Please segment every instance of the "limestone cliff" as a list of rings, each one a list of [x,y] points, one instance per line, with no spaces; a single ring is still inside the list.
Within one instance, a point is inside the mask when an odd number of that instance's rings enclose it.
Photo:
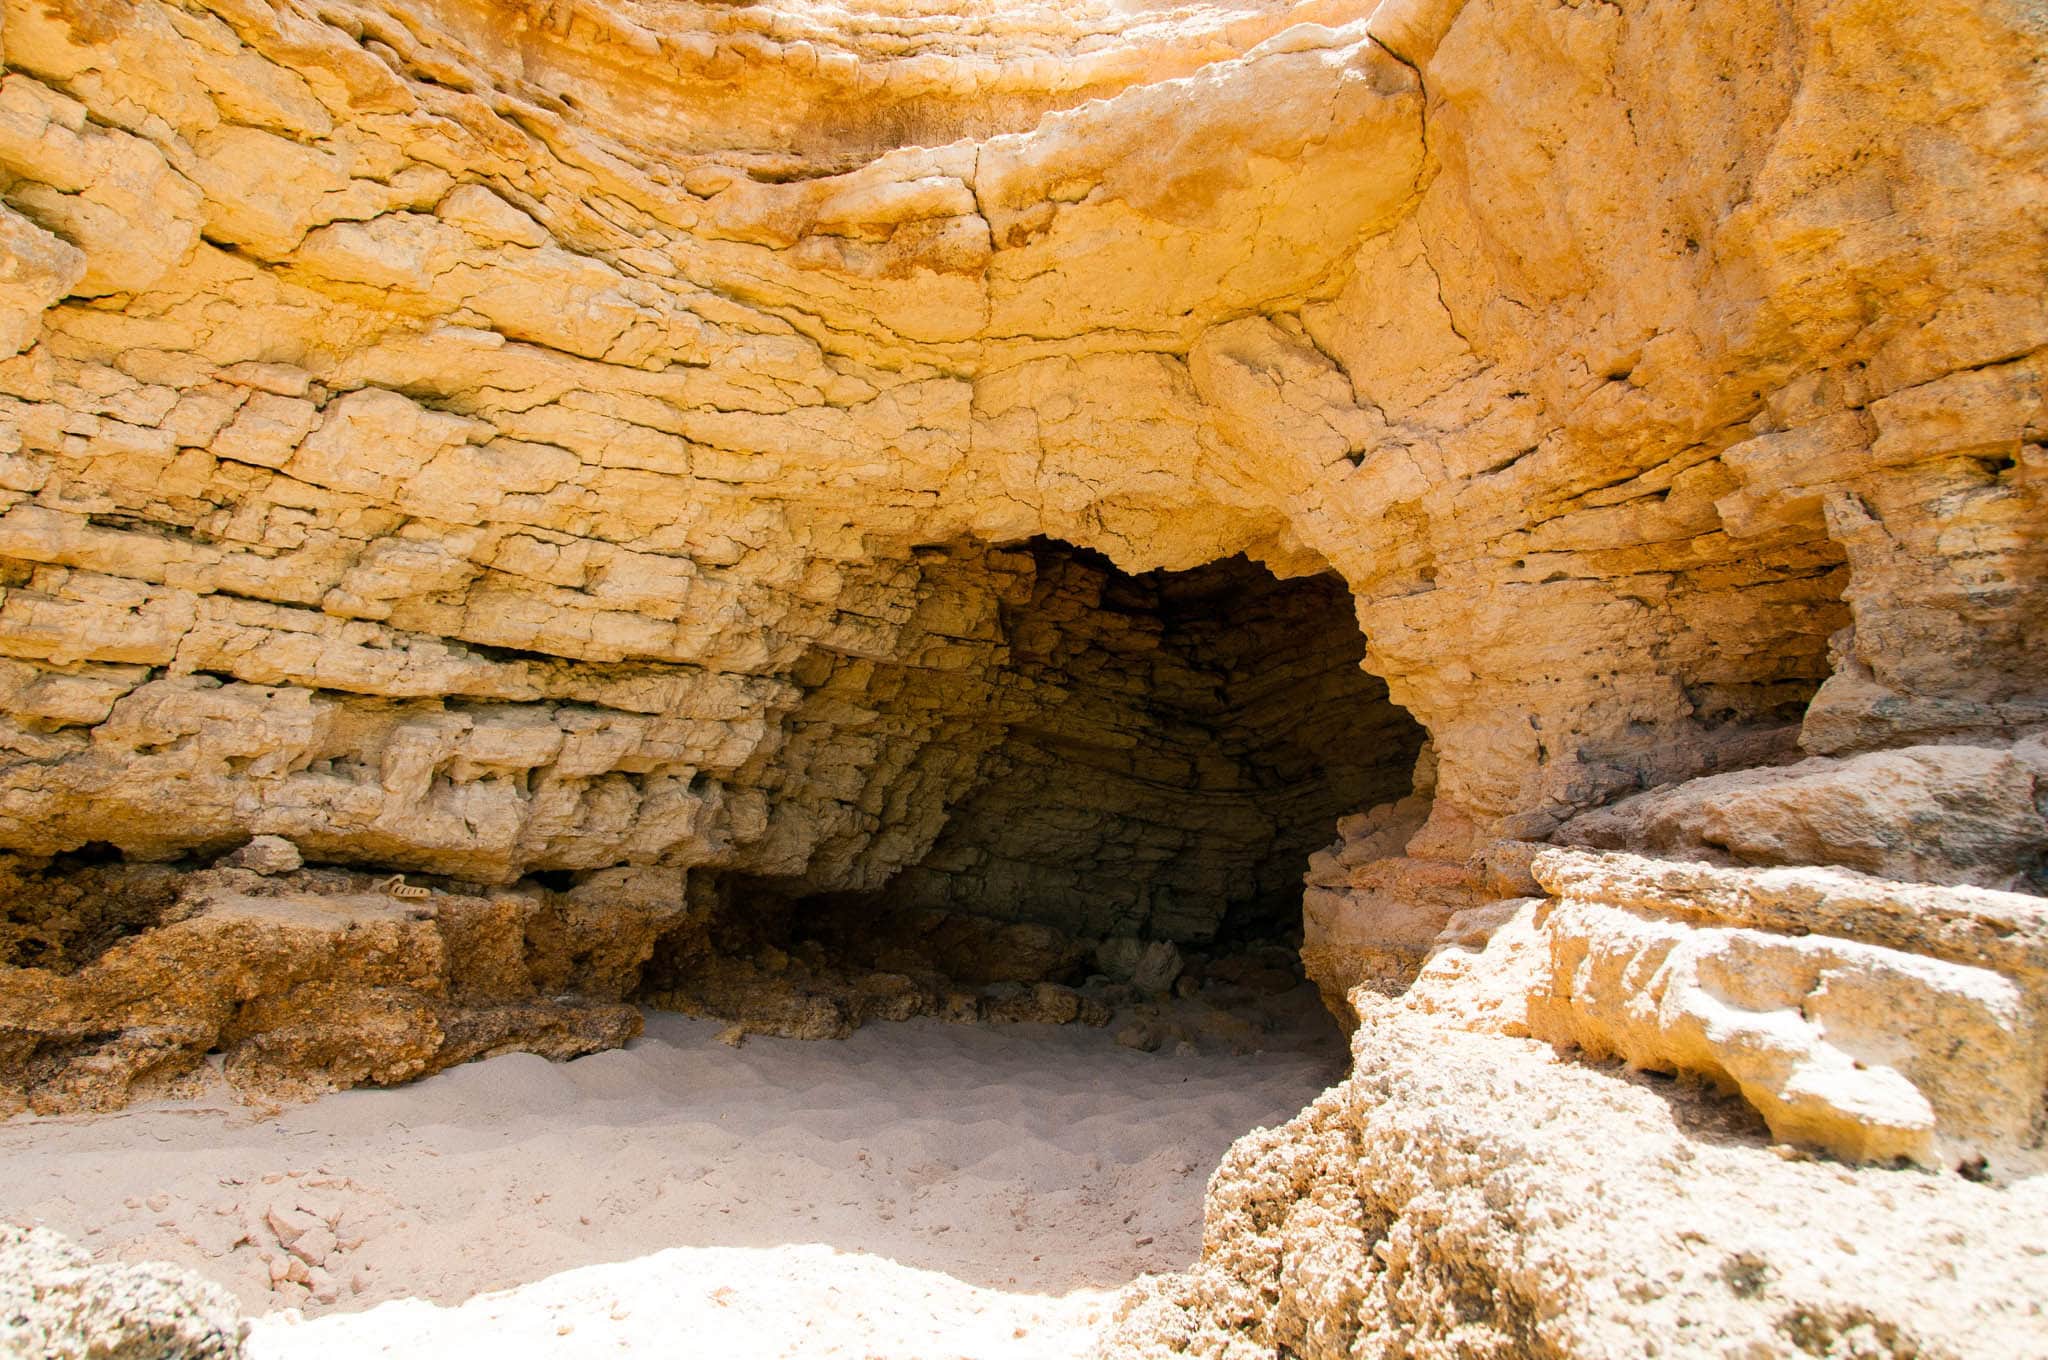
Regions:
[[[394,1079],[508,1043],[568,1052],[627,1032],[617,1002],[757,903],[879,904],[1042,927],[1054,955],[1284,926],[1295,858],[1312,848],[1300,954],[1335,1009],[1352,1021],[1423,979],[1484,1034],[1726,1083],[1784,1134],[1856,1157],[2021,1159],[2039,1138],[2043,1003],[2034,949],[2048,838],[2048,119],[2040,102],[2048,20],[2031,0],[1890,4],[1869,0],[1082,0],[740,4],[626,0],[7,0],[0,45],[0,852],[0,1101],[103,1105],[202,1060],[298,1051],[315,1084]],[[302,1024],[334,987],[389,1026],[375,1061],[328,1052]],[[1504,938],[1512,986],[1441,977],[1527,899],[1545,919]],[[178,1003],[148,979],[204,956],[239,981]],[[207,868],[259,837],[281,837],[312,869]],[[1811,1001],[1851,974],[1868,985],[1829,1028]],[[1977,1067],[1919,1041],[1950,1028],[1985,1040]],[[1854,870],[1786,904],[1777,874]],[[391,872],[429,899],[368,895]]]
[[[861,718],[870,675],[909,664],[919,685],[987,677],[996,599],[1016,570],[972,545],[1052,535],[1142,571],[1250,553],[1285,576],[1334,569],[1355,595],[1370,668],[1433,737],[1440,779],[1422,854],[1459,858],[1501,831],[1536,837],[1617,793],[1755,759],[1757,731],[1799,721],[1816,754],[2008,730],[2041,718],[2042,123],[2032,101],[2043,34],[2028,6],[1419,4],[923,11],[572,4],[532,14],[460,4],[75,8],[41,1],[8,9],[0,145],[11,252],[1,633],[11,751],[0,841],[37,856],[102,841],[134,859],[213,851],[269,831],[326,858],[508,882],[527,872],[656,861],[822,880],[869,877],[916,858],[940,820],[878,846],[875,812],[936,733],[913,712]]]

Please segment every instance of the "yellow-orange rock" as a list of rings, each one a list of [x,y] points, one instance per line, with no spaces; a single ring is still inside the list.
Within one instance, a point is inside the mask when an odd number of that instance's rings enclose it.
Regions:
[[[0,37],[0,843],[13,882],[55,886],[49,910],[7,899],[0,1000],[19,1009],[200,929],[79,907],[114,943],[71,974],[17,951],[71,948],[65,892],[111,863],[206,865],[263,835],[288,838],[311,864],[418,875],[467,902],[577,891],[637,942],[649,907],[617,872],[663,874],[666,910],[877,893],[1077,931],[1076,957],[1111,938],[1199,940],[1288,896],[1278,860],[1313,848],[1302,954],[1336,1010],[1401,1003],[1496,1027],[1546,977],[1560,1040],[1733,1081],[1786,1127],[1848,1150],[1929,1157],[2011,1141],[2041,1043],[2006,967],[1871,933],[1870,918],[1969,936],[1970,903],[2041,888],[2039,729],[2048,726],[2048,138],[2039,7],[1832,0],[1222,0],[720,4],[8,0]],[[1932,1052],[1909,995],[1981,1036],[2013,1087],[1982,1108],[1947,1077],[1899,1068],[1933,1114],[1862,1145],[1802,1102],[1810,1073],[1893,1041]],[[339,1080],[421,1071],[440,975],[348,974],[320,943],[306,986],[364,986],[363,1017],[397,1057]],[[1726,967],[1726,1006],[1796,1012],[1838,975],[1870,982],[1842,1029],[1774,1050],[1702,1001]],[[157,1036],[104,990],[68,1022],[123,1073],[221,1042],[208,1027]],[[1833,864],[1887,877],[1843,917],[1827,892],[1760,926],[1739,882]],[[1257,605],[1241,637],[1212,599],[1201,658],[1175,645],[1168,569],[1220,572]],[[1547,840],[1711,863],[1622,873],[1582,898],[1531,873]],[[1294,1283],[1322,1302],[1268,1337],[1300,1353],[1336,1353],[1343,1269]],[[1869,1298],[1821,1292],[1799,1346],[1826,1354]],[[1593,1355],[1633,1339],[1591,1298],[1556,1349]],[[1504,975],[1448,956],[1458,938],[1515,953]],[[267,982],[249,1012],[282,1037],[293,1022]],[[1454,1291],[1425,1294],[1430,1327],[1462,1325]],[[1512,908],[1552,890],[1550,935]],[[1502,1057],[1502,1091],[1552,1087]],[[339,1071],[309,1034],[289,1065]],[[1410,1325],[1396,1279],[1381,1328]],[[1745,1321],[1728,1345],[1779,1344]]]
[[[1808,717],[1808,744],[1832,752],[2041,720],[2040,483],[2043,129],[2025,95],[2041,37],[2015,8],[1937,14],[1857,5],[1545,8],[1522,0],[1156,9],[1037,6],[1004,19],[895,9],[577,9],[514,22],[458,0],[419,4],[409,26],[348,6],[312,19],[251,3],[188,12],[148,1],[116,12],[57,4],[10,10],[1,142],[22,354],[0,367],[8,450],[0,643],[62,712],[13,705],[3,838],[39,855],[94,840],[157,856],[270,830],[324,839],[322,855],[484,877],[654,859],[787,873],[794,826],[830,815],[782,759],[822,656],[910,657],[945,567],[920,545],[1056,535],[1141,570],[1248,552],[1286,573],[1334,569],[1356,594],[1373,669],[1434,738],[1441,784],[1418,855],[1458,859],[1500,833],[1533,837],[1629,788],[1753,762],[1755,732]]]

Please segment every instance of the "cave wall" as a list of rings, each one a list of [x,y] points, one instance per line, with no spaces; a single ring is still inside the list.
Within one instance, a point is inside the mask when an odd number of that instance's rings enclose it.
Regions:
[[[875,898],[877,909],[931,909],[1045,923],[1085,938],[1126,936],[1206,943],[1225,927],[1277,936],[1299,927],[1301,869],[1344,813],[1405,795],[1423,733],[1387,700],[1384,684],[1359,670],[1364,649],[1343,584],[1327,577],[1285,582],[1238,558],[1188,572],[1126,576],[1097,555],[1041,544],[1029,599],[1001,611],[1008,655],[980,721],[1002,724],[1002,739],[983,756],[979,785],[951,806],[930,851],[889,880]]]
[[[1431,1347],[1590,1356],[1724,1349],[2008,1354],[2040,1329],[2020,1280],[2032,1266],[2048,1012],[2048,376],[2048,20],[2035,0],[1038,0],[1017,5],[589,0],[0,0],[0,853],[0,1113],[103,1108],[175,1088],[213,1053],[259,1097],[406,1076],[506,1048],[571,1055],[630,1035],[636,997],[718,954],[713,922],[748,899],[945,902],[1018,915],[957,942],[981,962],[1075,952],[1034,924],[1053,830],[1092,864],[1089,921],[1200,938],[1178,890],[1290,803],[1356,798],[1310,865],[1301,958],[1356,1038],[1354,1074],[1292,1126],[1252,1137],[1212,1183],[1203,1268],[1145,1286],[1135,1351],[1256,1346],[1329,1356]],[[1093,565],[1010,548],[1048,536],[1139,575],[1246,558],[1286,581],[1342,581],[1375,679],[1221,623],[1207,675],[1136,615],[1083,610]],[[1311,787],[1262,742],[1220,751],[1128,701],[1143,642],[1148,686],[1302,718],[1321,756],[1352,737],[1429,742],[1409,778],[1390,761]],[[1081,1020],[1084,999],[1024,971],[999,999],[873,974],[820,997],[769,991],[777,1032],[833,1034],[872,1014]],[[1051,752],[1097,802],[1054,827]],[[753,1006],[781,958],[726,958]],[[1956,1258],[1994,1262],[1975,1295]]]
[[[504,880],[531,869],[659,859],[777,870],[812,836],[777,809],[799,790],[773,763],[816,657],[914,665],[927,590],[919,544],[1057,534],[1139,571],[1249,552],[1290,572],[1335,567],[1358,595],[1373,669],[1434,735],[1443,766],[1429,852],[1462,855],[1502,830],[1529,836],[1626,790],[1717,767],[1748,729],[1790,720],[1815,680],[1832,676],[1811,737],[1837,751],[1909,734],[2003,731],[2040,714],[2039,504],[2040,126],[2018,103],[2039,38],[2028,9],[1999,3],[1945,18],[1844,3],[1552,8],[1528,1],[1163,10],[1140,22],[1033,9],[1007,27],[889,18],[907,37],[803,12],[809,37],[755,33],[752,10],[613,11],[595,3],[523,31],[519,62],[461,0],[419,5],[402,26],[372,8],[187,10],[146,2],[117,11],[25,3],[6,13],[5,165],[12,289],[0,644],[12,732],[0,840],[40,855],[95,839],[156,856],[276,829],[329,856]],[[706,70],[764,82],[754,114],[723,122],[702,99]],[[865,90],[860,129],[790,115]],[[1089,51],[1081,66],[1020,55],[1017,43]]]
[[[2048,342],[2048,129],[2031,98],[2045,37],[2037,7],[1790,0],[1560,5],[1534,0],[1024,6],[994,18],[876,1],[864,7],[407,4],[17,0],[0,7],[0,349],[0,844],[28,864],[96,842],[135,858],[205,857],[274,832],[318,860],[493,883],[622,865],[765,877],[810,891],[873,891],[926,853],[996,752],[998,725],[960,716],[995,701],[1002,609],[1033,589],[1026,564],[984,544],[1058,536],[1138,573],[1246,555],[1289,577],[1334,571],[1354,595],[1370,670],[1433,740],[1434,798],[1346,837],[1349,920],[1521,881],[1472,862],[1641,789],[1807,750],[1845,757],[1910,741],[2001,741],[2045,718],[2042,353]]]

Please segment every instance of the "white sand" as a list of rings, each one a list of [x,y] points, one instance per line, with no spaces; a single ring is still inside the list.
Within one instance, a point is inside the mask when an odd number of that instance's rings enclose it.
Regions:
[[[841,1044],[753,1038],[737,1051],[716,1042],[717,1024],[652,1014],[647,1036],[625,1049],[560,1065],[518,1054],[460,1068],[400,1089],[342,1093],[264,1120],[225,1101],[158,1104],[113,1115],[0,1123],[0,1220],[51,1225],[111,1260],[164,1259],[192,1266],[234,1288],[258,1320],[256,1357],[650,1355],[916,1357],[1066,1356],[1083,1353],[1114,1289],[1142,1272],[1180,1268],[1198,1253],[1203,1183],[1229,1142],[1253,1127],[1286,1119],[1340,1074],[1335,1033],[1311,1024],[1276,1036],[1260,1055],[1138,1053],[1115,1046],[1110,1031],[1034,1026],[971,1028],[930,1021],[872,1025]],[[279,1224],[322,1269],[292,1268],[338,1298],[330,1307],[270,1275],[288,1265]]]

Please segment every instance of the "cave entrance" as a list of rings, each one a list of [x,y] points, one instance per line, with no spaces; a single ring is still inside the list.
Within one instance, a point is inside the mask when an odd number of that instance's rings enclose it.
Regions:
[[[1097,552],[1042,538],[987,554],[1018,566],[996,606],[992,671],[945,714],[932,686],[870,683],[869,694],[912,694],[933,744],[951,758],[975,748],[939,820],[877,884],[821,891],[759,881],[726,885],[736,907],[694,976],[664,978],[661,1002],[791,1033],[840,1032],[868,1016],[942,1012],[1025,1019],[1075,1019],[1068,989],[1077,989],[1084,1020],[1098,995],[1110,1004],[1214,988],[1269,991],[1298,982],[1304,868],[1343,816],[1406,796],[1425,732],[1360,665],[1366,649],[1345,584],[1333,574],[1283,580],[1242,556],[1185,571],[1124,572]],[[763,989],[763,970],[795,986]],[[872,837],[897,830],[885,810]]]

